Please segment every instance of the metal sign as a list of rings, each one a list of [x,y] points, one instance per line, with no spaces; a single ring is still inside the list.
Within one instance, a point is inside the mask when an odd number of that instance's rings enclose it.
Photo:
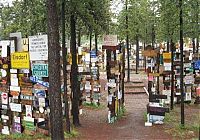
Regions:
[[[200,68],[200,60],[198,60],[194,62],[194,68],[195,70],[199,70]]]
[[[32,73],[34,76],[41,77],[48,77],[48,64],[33,64],[32,67]]]
[[[11,68],[16,69],[29,69],[30,67],[29,53],[27,52],[14,52],[16,53],[12,53],[11,56]]]
[[[46,82],[39,80],[39,78],[35,76],[31,76],[30,79],[31,81],[39,84],[45,87],[49,87],[49,83],[47,82]]]
[[[42,60],[48,60],[48,39],[47,35],[39,35],[37,36],[29,36],[29,45],[30,59],[31,61]]]

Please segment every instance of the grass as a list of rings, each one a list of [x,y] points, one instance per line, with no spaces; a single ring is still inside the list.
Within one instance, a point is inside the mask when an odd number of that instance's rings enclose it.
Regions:
[[[125,117],[125,114],[126,110],[124,106],[122,106],[119,111],[117,117],[117,119],[119,119],[123,117],[124,115]]]
[[[93,109],[101,109],[105,108],[105,106],[101,104],[99,105],[98,105],[94,103],[88,103],[84,102],[83,105],[85,107],[87,107]]]
[[[143,117],[145,122],[147,122],[147,112],[144,112],[144,113]]]
[[[13,139],[18,140],[22,140],[33,139],[33,136],[32,135],[17,133],[14,134],[6,135],[1,134],[0,137],[1,140],[5,139],[8,140],[15,140]],[[34,137],[35,140],[50,140],[50,137],[40,134],[35,134]]]
[[[6,140],[4,139],[9,140],[33,140],[31,139],[38,140],[49,140],[51,139],[50,136],[46,136],[42,134],[36,133],[38,134],[32,135],[17,133],[16,133],[14,134],[6,135],[0,134],[0,140]],[[76,129],[72,127],[71,130],[71,132],[70,133],[64,132],[64,138],[66,139],[73,138],[78,136],[78,131]]]
[[[64,132],[64,138],[67,139],[71,138],[76,137],[79,135],[78,131],[75,129],[73,127],[70,133],[66,132]]]
[[[165,119],[166,127],[166,132],[170,134],[175,137],[177,137],[181,139],[186,139],[198,137],[198,135],[197,137],[199,129],[200,121],[200,116],[198,112],[191,115],[191,118],[187,120],[185,120],[185,124],[183,127],[180,123],[180,112],[177,107],[176,109],[175,109],[169,113],[166,114]],[[185,116],[187,116],[186,114]]]

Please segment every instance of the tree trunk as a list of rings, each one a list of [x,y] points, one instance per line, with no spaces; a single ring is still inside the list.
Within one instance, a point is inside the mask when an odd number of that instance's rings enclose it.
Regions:
[[[169,52],[170,44],[168,39],[167,44],[167,52]]]
[[[63,81],[64,95],[65,110],[66,124],[66,128],[67,132],[70,132],[70,126],[69,111],[68,97],[67,94],[67,69],[66,71],[67,67],[66,69],[67,64],[66,55],[67,55],[67,51],[65,43],[65,37],[66,39],[65,32],[65,0],[62,0],[62,50],[63,66],[63,77],[64,83]]]
[[[60,52],[59,37],[59,33],[58,16],[56,10],[57,12],[56,1],[54,0],[47,0],[48,20],[48,41],[49,47],[48,47],[49,71],[49,85],[50,85],[48,90],[50,102],[50,111],[51,109],[50,116],[50,121],[51,127],[50,125],[51,133],[51,139],[57,139],[61,140],[64,139],[63,124],[62,107],[61,100],[61,96],[60,71]]]
[[[79,29],[78,36],[78,47],[82,46],[81,45],[81,29]]]
[[[137,34],[136,36],[136,74],[138,74],[139,60],[139,38]]]
[[[76,40],[76,24],[75,17],[72,13],[70,17],[71,34],[71,48],[72,58],[71,75],[71,80],[72,94],[73,98],[72,96],[72,111],[73,119],[73,123],[75,126],[79,126],[80,125],[79,118],[79,99],[80,89],[76,88],[78,87],[78,74],[77,57]]]
[[[171,72],[172,70],[171,75],[171,100],[170,107],[172,111],[174,107],[174,54],[175,48],[172,38],[171,40]]]
[[[197,53],[198,55],[199,49],[199,39],[197,38],[196,45]]]
[[[128,66],[127,70],[128,68],[127,73],[127,82],[130,82],[130,63],[129,54],[130,56],[129,51],[129,40],[128,27],[128,16],[126,13],[126,27],[127,31],[126,38],[127,54],[127,68]],[[126,11],[128,11],[128,0],[126,0]]]
[[[192,38],[192,42],[193,50],[193,55],[196,51],[195,46],[195,38]]]
[[[90,52],[92,49],[92,31],[90,31],[89,39],[90,43],[89,41],[90,45]]]
[[[98,54],[98,36],[96,32],[95,33],[95,45],[96,57]]]

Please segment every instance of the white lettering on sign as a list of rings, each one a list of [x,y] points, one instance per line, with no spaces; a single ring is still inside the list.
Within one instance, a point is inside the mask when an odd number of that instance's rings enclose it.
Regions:
[[[30,60],[34,61],[37,60],[48,60],[48,39],[47,35],[41,35],[37,36],[29,36],[29,48],[30,56]]]
[[[31,81],[39,84],[46,87],[49,87],[49,83],[47,82],[46,82],[39,80],[39,78],[35,76],[31,76],[30,79]]]

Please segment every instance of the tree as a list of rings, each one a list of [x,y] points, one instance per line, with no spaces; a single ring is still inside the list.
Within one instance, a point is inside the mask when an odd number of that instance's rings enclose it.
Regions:
[[[61,95],[60,72],[61,71],[57,69],[60,69],[60,54],[59,35],[59,30],[58,19],[56,1],[54,0],[47,0],[48,21],[48,41],[49,47],[48,51],[49,61],[49,85],[50,85],[48,90],[49,94],[50,106],[50,121],[51,127],[50,125],[51,133],[51,138],[53,139],[57,139],[61,140],[64,139],[63,126],[62,106],[61,101]]]

